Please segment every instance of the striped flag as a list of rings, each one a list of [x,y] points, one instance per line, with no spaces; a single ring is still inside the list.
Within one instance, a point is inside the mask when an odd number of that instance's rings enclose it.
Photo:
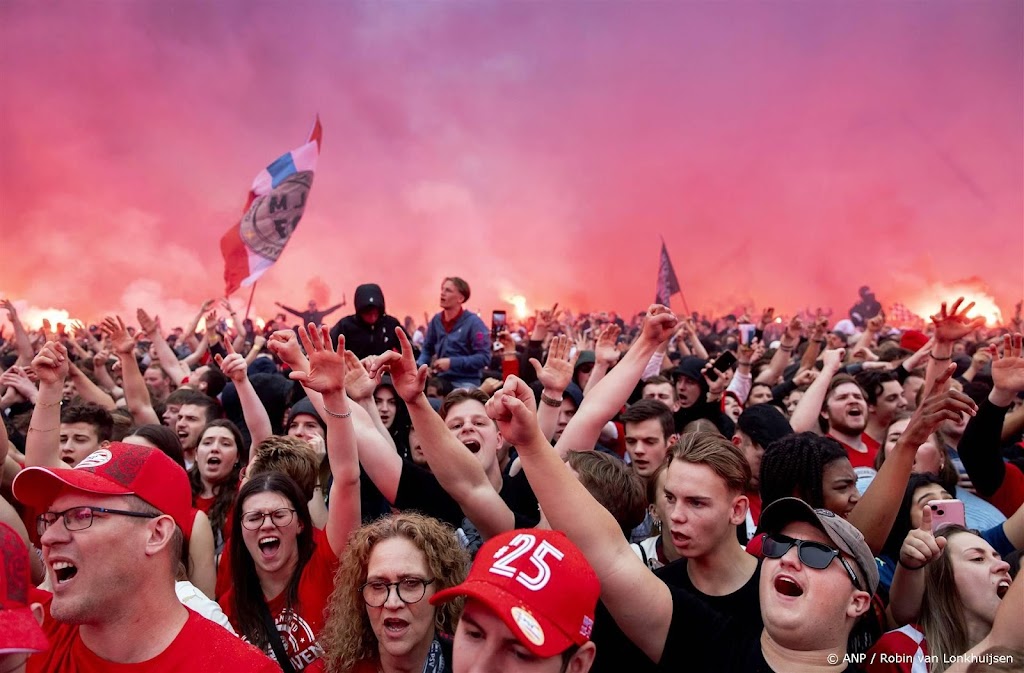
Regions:
[[[655,303],[670,306],[670,296],[681,291],[680,285],[669,257],[666,245],[663,240],[661,249]]]
[[[227,296],[242,286],[251,286],[269,269],[279,257],[304,213],[319,155],[322,137],[322,128],[318,116],[308,140],[304,145],[281,156],[260,172],[254,180],[240,221],[229,229],[221,240],[220,245],[225,264],[224,276]]]

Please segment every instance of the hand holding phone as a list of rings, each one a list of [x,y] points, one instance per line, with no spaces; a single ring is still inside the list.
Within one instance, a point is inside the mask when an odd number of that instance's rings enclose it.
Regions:
[[[928,505],[932,513],[932,532],[937,534],[941,528],[950,525],[958,525],[962,527],[966,527],[965,513],[963,502],[957,499],[945,499],[929,501]]]
[[[735,354],[731,351],[724,351],[714,362],[713,367],[704,374],[711,381],[716,381],[720,375],[726,372],[735,365],[737,359]]]

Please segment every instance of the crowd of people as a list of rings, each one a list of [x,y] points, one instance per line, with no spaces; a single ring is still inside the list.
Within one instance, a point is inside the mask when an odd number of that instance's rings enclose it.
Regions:
[[[493,324],[463,307],[472,292],[466,280],[448,276],[440,285],[440,311],[421,325],[389,315],[380,285],[361,284],[352,295],[354,312],[331,326],[320,322],[345,304],[278,315],[260,330],[225,301],[203,303],[191,324],[170,330],[141,306],[134,325],[115,315],[96,323],[26,328],[10,300],[2,303],[14,330],[0,345],[0,559],[0,671],[433,673],[639,671],[845,671],[929,673],[1024,669],[1024,579],[1018,579],[1024,540],[1024,381],[1021,305],[1004,325],[986,325],[962,299],[940,303],[924,330],[891,325],[867,287],[847,320],[818,309],[780,320],[771,307],[750,315],[678,315],[659,304],[631,316],[544,310],[522,323]]]

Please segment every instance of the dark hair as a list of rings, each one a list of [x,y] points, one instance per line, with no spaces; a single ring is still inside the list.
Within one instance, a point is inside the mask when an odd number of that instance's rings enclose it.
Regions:
[[[199,394],[193,388],[183,387],[170,392],[164,401],[166,405],[181,405],[186,403],[194,395]]]
[[[653,399],[641,399],[630,405],[620,414],[619,419],[623,424],[638,423],[653,419],[659,420],[666,441],[676,431],[672,412],[662,401]]]
[[[155,424],[147,424],[132,428],[126,436],[134,435],[144,438],[153,444],[161,451],[168,456],[183,469],[186,469],[183,451],[180,441],[174,431],[167,426]]]
[[[811,432],[802,432],[784,436],[771,443],[766,449],[762,457],[760,471],[760,492],[763,508],[784,497],[799,497],[815,508],[824,508],[823,478],[825,466],[837,460],[848,457],[845,449],[834,439],[817,435]]]
[[[252,479],[269,472],[276,472],[288,475],[296,482],[307,501],[312,499],[319,479],[319,467],[316,455],[310,444],[306,441],[297,437],[272,435],[262,441],[255,448],[251,459],[248,463],[246,472],[248,478]]]
[[[232,517],[230,547],[231,575],[233,590],[233,608],[238,624],[238,633],[261,650],[267,650],[270,640],[261,616],[262,610],[260,604],[265,602],[264,593],[257,574],[254,562],[244,542],[242,523],[244,503],[250,496],[265,492],[279,493],[287,499],[295,510],[302,528],[297,537],[298,562],[285,590],[286,608],[297,604],[299,583],[304,569],[314,552],[313,525],[308,509],[308,505],[295,481],[286,475],[270,472],[249,481],[242,487],[238,494],[239,511]]]
[[[208,367],[198,380],[206,384],[205,394],[212,398],[217,398],[225,388],[229,380],[220,368]]]
[[[646,378],[641,381],[641,388],[645,387],[648,385],[654,385],[669,384],[673,390],[673,398],[677,397],[676,389],[671,380],[666,377],[659,374]]]
[[[878,400],[878,396],[882,393],[886,382],[899,382],[896,376],[892,371],[870,370],[861,370],[856,374],[854,378],[857,384],[863,389],[866,401],[870,405],[876,405]]]
[[[464,301],[468,301],[470,297],[470,285],[464,280],[462,278],[453,276],[454,277],[446,277],[443,282],[451,282],[463,297]]]
[[[223,413],[223,409],[220,403],[215,399],[205,394],[193,390],[192,394],[184,398],[179,402],[180,406],[191,405],[202,407],[205,413],[207,423],[222,417]]]
[[[914,506],[913,497],[916,490],[924,486],[932,484],[940,485],[955,497],[955,490],[949,485],[944,483],[938,476],[926,473],[913,473],[910,477],[901,503],[888,536],[881,550],[880,556],[887,556],[891,559],[895,560],[899,558],[900,550],[907,535],[913,527],[912,523],[911,512]]]
[[[113,431],[114,421],[110,411],[96,404],[87,402],[82,402],[69,405],[61,410],[60,419],[60,424],[83,423],[94,426],[99,442],[110,441]]]
[[[469,389],[460,388],[446,395],[442,403],[439,413],[442,419],[446,418],[452,407],[470,400],[476,400],[485,406],[489,398],[484,392],[477,388]]]
[[[200,434],[200,444],[202,438],[209,429],[217,427],[227,429],[231,432],[237,448],[237,458],[230,473],[221,483],[213,485],[214,501],[208,514],[215,537],[221,536],[229,513],[236,501],[237,487],[240,479],[241,469],[248,459],[248,447],[243,441],[241,433],[237,426],[229,420],[218,419],[210,422],[205,426]],[[197,461],[189,472],[189,477],[192,493],[194,499],[200,496],[203,490],[203,485],[199,471],[199,466]]]

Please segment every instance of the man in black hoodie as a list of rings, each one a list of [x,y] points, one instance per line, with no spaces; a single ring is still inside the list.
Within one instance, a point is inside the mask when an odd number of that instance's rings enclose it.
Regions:
[[[395,328],[400,326],[400,322],[394,317],[386,314],[384,298],[381,288],[376,284],[363,284],[356,288],[354,299],[355,314],[344,317],[331,329],[330,334],[336,348],[339,335],[344,335],[346,340],[346,349],[351,351],[360,359],[373,355],[378,355],[398,347],[398,343],[395,334]]]

